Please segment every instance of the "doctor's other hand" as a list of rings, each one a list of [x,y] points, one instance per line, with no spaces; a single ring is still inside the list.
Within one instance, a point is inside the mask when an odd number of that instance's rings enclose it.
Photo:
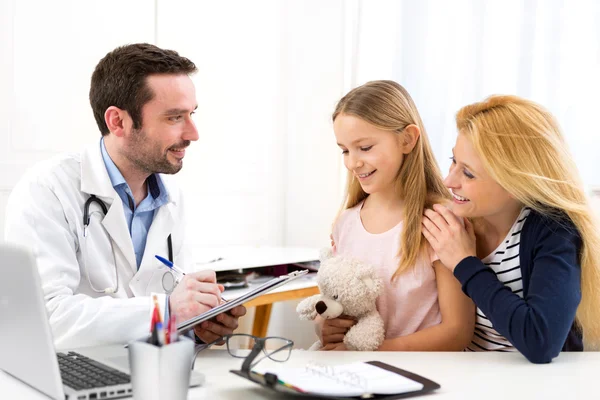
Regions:
[[[321,331],[321,340],[324,351],[330,345],[336,345],[342,343],[345,335],[351,327],[357,323],[356,319],[349,316],[343,315],[337,318],[323,320]]]
[[[171,315],[174,315],[178,321],[182,322],[201,314],[219,305],[221,301],[221,291],[216,282],[216,272],[207,270],[186,274],[176,287],[169,297],[169,304]]]
[[[208,321],[203,322],[194,328],[195,334],[206,343],[211,343],[216,341],[226,335],[232,334],[238,327],[238,319],[246,314],[246,308],[242,305],[235,307],[228,311],[220,314]],[[219,345],[225,344],[222,340],[215,343]]]

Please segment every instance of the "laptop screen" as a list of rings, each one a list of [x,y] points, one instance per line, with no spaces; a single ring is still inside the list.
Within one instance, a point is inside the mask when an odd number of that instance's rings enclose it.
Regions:
[[[0,242],[0,277],[0,314],[0,355],[0,368],[9,374],[52,398],[64,399],[64,393],[50,327],[42,291],[40,279],[33,253],[25,248]]]

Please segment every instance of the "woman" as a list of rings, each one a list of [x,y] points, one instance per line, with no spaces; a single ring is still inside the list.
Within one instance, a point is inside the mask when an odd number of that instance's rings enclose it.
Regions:
[[[533,363],[549,363],[561,350],[578,351],[598,348],[600,334],[600,228],[596,222],[576,169],[556,122],[550,113],[535,103],[513,96],[492,96],[484,101],[461,108],[456,118],[459,133],[453,153],[451,170],[445,182],[453,193],[452,210],[438,204],[426,211],[423,220],[423,233],[444,265],[449,268],[478,307],[475,333],[468,350],[520,351]],[[460,221],[460,217],[466,218],[464,227]]]

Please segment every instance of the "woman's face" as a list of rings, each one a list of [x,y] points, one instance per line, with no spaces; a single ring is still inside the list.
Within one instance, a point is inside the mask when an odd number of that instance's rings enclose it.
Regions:
[[[513,209],[518,203],[508,192],[489,176],[482,164],[481,159],[468,139],[463,134],[459,133],[453,152],[452,162],[449,173],[444,182],[453,194],[453,211],[457,216],[471,218],[479,217],[488,218]]]

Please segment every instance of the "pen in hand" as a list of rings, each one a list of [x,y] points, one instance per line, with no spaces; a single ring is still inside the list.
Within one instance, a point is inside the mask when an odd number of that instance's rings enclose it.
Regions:
[[[154,256],[166,266],[179,275],[180,279],[181,278],[186,275],[180,268],[175,265],[170,261],[158,255]],[[226,302],[229,301],[220,296],[221,303],[222,302]]]
[[[176,266],[170,261],[158,255],[155,255],[156,258],[173,271],[177,273],[181,277],[185,276],[185,274],[181,269]]]

